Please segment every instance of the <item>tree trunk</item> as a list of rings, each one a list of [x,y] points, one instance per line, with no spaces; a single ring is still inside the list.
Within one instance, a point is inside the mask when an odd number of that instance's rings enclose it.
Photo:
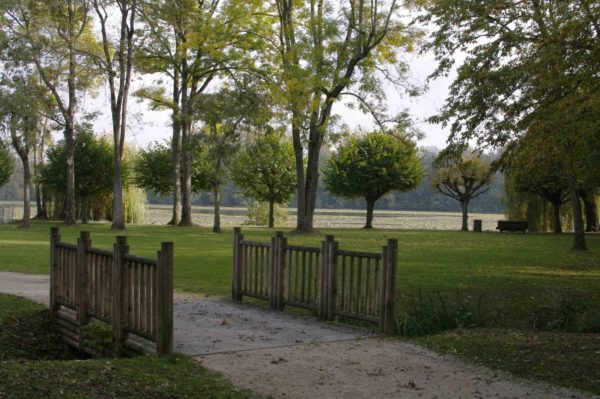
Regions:
[[[372,223],[373,221],[373,213],[376,200],[368,198],[366,198],[367,209],[366,216],[366,223],[364,227],[366,229],[372,229],[373,227]]]
[[[559,198],[558,201],[554,201],[552,202],[553,214],[553,230],[555,234],[562,234],[561,215],[560,217],[561,202]]]
[[[220,204],[221,200],[220,189],[220,182],[213,182],[212,187],[213,187],[214,203],[214,214],[213,233],[221,233],[220,222]]]
[[[113,191],[113,219],[111,227],[112,230],[125,230],[125,222],[123,200],[123,191],[121,175],[122,166],[122,162],[119,149],[115,146],[114,172]]]
[[[271,198],[269,200],[269,209],[268,226],[269,228],[273,228],[274,226],[274,200],[275,199]]]
[[[172,129],[173,133],[172,140],[172,165],[173,187],[173,203],[172,218],[168,224],[176,226],[181,222],[181,152],[182,144],[181,137],[180,110],[179,106],[180,98],[180,78],[178,69],[174,67],[173,90],[173,102],[174,106],[172,120],[173,118],[173,125]]]
[[[295,158],[295,164],[297,183],[296,182],[297,192],[297,218],[296,231],[300,232],[305,230],[305,215],[306,211],[305,188],[304,152],[301,140],[301,134],[300,121],[301,117],[299,113],[292,113],[292,126],[293,146]]]
[[[598,212],[595,195],[586,191],[582,193],[582,197],[584,205],[585,221],[585,232],[592,232],[599,231],[599,223]]]
[[[74,132],[72,126],[65,129],[65,150],[66,158],[67,178],[66,191],[64,215],[64,223],[67,225],[72,225],[76,223],[75,185],[74,154]]]
[[[568,178],[570,196],[572,208],[574,231],[574,240],[572,250],[587,250],[587,247],[584,230],[581,205],[579,200],[578,191],[578,186],[576,178],[573,173],[569,173]]]
[[[89,206],[89,198],[88,194],[83,194],[81,198],[81,216],[82,224],[88,224]]]
[[[461,200],[462,220],[462,225],[461,230],[464,231],[468,231],[468,208],[469,202],[464,200],[462,202]]]
[[[26,228],[30,227],[31,212],[30,197],[31,173],[29,165],[29,160],[27,156],[21,158],[23,165],[23,173],[24,171],[23,180],[23,219],[20,227]]]
[[[181,175],[181,187],[182,205],[180,226],[192,226],[192,181],[191,132],[191,122],[192,118],[190,100],[188,90],[188,83],[187,64],[184,58],[182,61],[181,86],[181,133],[182,145],[181,154],[182,158]]]

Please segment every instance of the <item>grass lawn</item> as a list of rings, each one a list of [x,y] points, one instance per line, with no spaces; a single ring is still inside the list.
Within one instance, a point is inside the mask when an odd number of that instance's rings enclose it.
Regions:
[[[458,231],[362,230],[343,229],[325,230],[314,236],[289,236],[289,243],[317,245],[325,234],[335,234],[341,248],[378,251],[388,238],[399,238],[398,303],[397,313],[401,331],[409,335],[421,335],[420,342],[440,351],[454,353],[479,363],[513,372],[522,376],[539,378],[600,393],[600,381],[589,376],[600,375],[598,334],[600,327],[600,234],[588,235],[589,251],[582,253],[570,252],[572,235],[475,233]],[[130,226],[125,233],[129,238],[131,254],[153,257],[161,241],[175,241],[174,285],[178,291],[221,296],[228,296],[231,283],[231,231],[227,230],[222,234],[214,234],[207,228],[183,228],[164,226]],[[0,226],[0,270],[34,273],[48,273],[49,227],[53,224],[37,222],[28,230],[19,229],[16,225]],[[75,242],[79,229],[91,230],[94,247],[111,248],[115,235],[106,224],[61,228],[64,241]],[[261,228],[244,228],[244,234],[248,239],[266,241],[275,231]],[[439,333],[456,327],[460,330]]]
[[[74,354],[49,327],[48,311],[27,300],[0,294],[0,398],[102,398],[115,397],[138,398],[257,398],[253,392],[235,390],[231,384],[217,374],[210,372],[188,357],[180,355],[159,358],[142,356],[128,359],[76,359]]]

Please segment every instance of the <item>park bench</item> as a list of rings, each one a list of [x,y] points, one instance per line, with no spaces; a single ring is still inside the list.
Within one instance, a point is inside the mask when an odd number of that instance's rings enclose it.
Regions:
[[[524,234],[528,227],[528,222],[526,221],[498,221],[498,226],[495,228],[501,232],[506,231],[514,232],[517,231],[522,231]]]

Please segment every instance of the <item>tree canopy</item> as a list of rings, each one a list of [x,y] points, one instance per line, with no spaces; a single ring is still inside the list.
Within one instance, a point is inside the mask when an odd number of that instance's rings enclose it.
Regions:
[[[329,160],[324,169],[324,182],[327,189],[333,194],[353,198],[359,197],[364,198],[367,204],[367,217],[365,228],[372,228],[373,210],[376,201],[390,191],[408,191],[416,188],[424,175],[424,171],[415,142],[402,134],[396,136],[383,132],[378,132],[359,136],[350,136],[346,138]]]
[[[460,202],[463,216],[461,229],[465,231],[468,230],[468,211],[469,203],[475,198],[481,195],[487,191],[494,177],[494,174],[489,162],[487,162],[474,152],[469,150],[463,150],[460,148],[449,148],[439,154],[434,164],[437,169],[432,180],[432,186],[445,196],[452,198]]]
[[[4,145],[2,141],[0,141],[0,187],[6,184],[9,180],[13,172],[14,168],[14,159],[8,148]]]
[[[252,199],[269,203],[269,210],[268,227],[274,227],[274,203],[281,204],[288,202],[296,187],[295,185],[296,179],[294,167],[294,156],[292,144],[281,132],[271,132],[266,134],[260,135],[246,145],[236,156],[231,167],[233,180],[245,196]]]

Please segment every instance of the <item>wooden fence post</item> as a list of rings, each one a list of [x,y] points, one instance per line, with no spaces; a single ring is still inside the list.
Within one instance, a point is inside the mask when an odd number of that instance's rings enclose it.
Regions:
[[[337,254],[338,244],[332,235],[326,236],[327,254],[327,285],[326,289],[327,291],[326,295],[327,301],[327,320],[332,322],[335,318],[337,294]]]
[[[378,333],[384,333],[385,320],[386,314],[386,301],[387,297],[386,293],[388,278],[387,279],[388,259],[388,247],[383,245],[381,256],[382,261],[381,266],[382,264],[380,282],[379,314]]]
[[[159,311],[156,318],[156,336],[157,346],[156,351],[159,356],[171,353],[173,346],[173,256],[174,254],[172,242],[162,242],[161,249],[158,254],[157,274],[158,286],[158,301]]]
[[[88,322],[87,309],[88,311],[88,297],[87,293],[88,287],[87,258],[86,254],[91,245],[90,233],[86,231],[81,231],[77,243],[77,254],[76,277],[75,285],[76,289],[76,303],[79,337],[78,341],[80,353],[84,351],[84,339],[85,341],[84,327]]]
[[[57,301],[58,291],[58,279],[57,270],[58,266],[57,261],[57,255],[56,244],[61,241],[60,231],[58,227],[51,227],[50,242],[50,299],[49,308],[52,319],[54,317],[58,307]]]
[[[385,334],[390,335],[395,335],[396,329],[395,303],[396,291],[396,277],[397,263],[398,243],[398,239],[389,239],[387,247],[387,270],[385,278],[387,280],[386,285],[385,315],[384,330]]]
[[[320,254],[321,260],[320,269],[319,290],[318,315],[319,320],[327,320],[327,301],[328,297],[326,288],[328,279],[328,264],[327,260],[328,248],[326,241],[321,241],[321,250]]]
[[[240,243],[243,239],[240,227],[234,227],[233,234],[233,246],[232,283],[232,299],[238,301],[242,301],[241,288],[241,274],[242,268],[241,247]]]
[[[123,341],[125,338],[123,305],[125,301],[124,292],[121,277],[125,268],[123,256],[129,252],[129,248],[127,244],[127,237],[123,236],[117,236],[116,241],[113,247],[113,263],[111,273],[112,296],[111,307],[111,317],[113,337],[114,338],[116,355],[120,356],[122,351]]]
[[[278,254],[277,250],[278,248],[277,241],[277,237],[271,237],[270,246],[271,244],[270,259],[270,280],[268,284],[269,294],[270,308],[276,311],[277,307],[277,292],[278,292],[276,288],[278,283],[277,274]]]
[[[282,231],[278,231],[276,234],[276,265],[275,269],[276,273],[276,309],[282,312],[284,308],[285,274],[285,249],[287,245],[287,239]]]

